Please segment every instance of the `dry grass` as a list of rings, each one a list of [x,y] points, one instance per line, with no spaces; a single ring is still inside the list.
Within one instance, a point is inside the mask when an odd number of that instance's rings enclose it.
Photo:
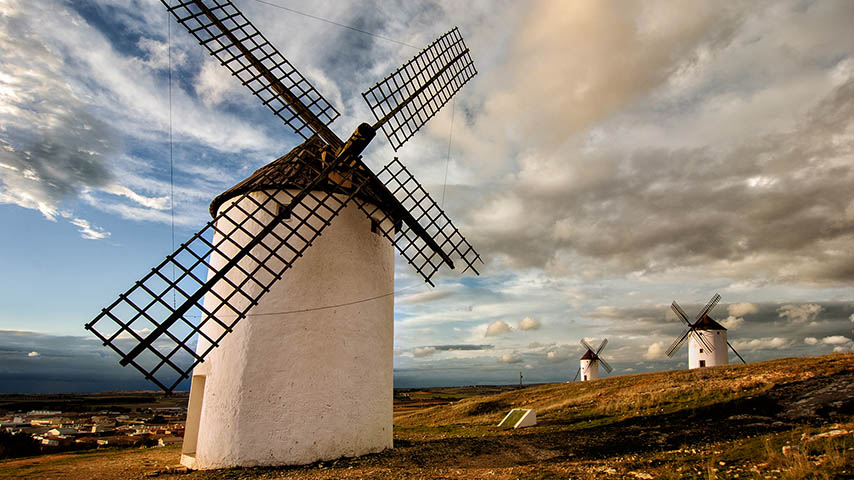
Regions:
[[[470,397],[445,405],[415,409],[411,403],[395,414],[395,449],[378,454],[299,467],[238,469],[180,474],[168,472],[164,466],[177,463],[179,446],[129,451],[96,451],[0,462],[0,479],[144,478],[154,476],[167,479],[274,478],[328,479],[333,478],[447,478],[536,479],[565,478],[595,479],[628,478],[637,479],[854,478],[854,412],[850,398],[854,383],[854,353],[820,357],[788,359],[691,371],[676,371],[618,377],[583,383],[542,385]],[[779,410],[802,404],[804,398],[833,386],[834,396],[821,405],[836,405],[835,410],[811,417],[784,417],[770,410],[757,413],[756,408],[771,404]],[[499,430],[494,427],[511,408],[536,408],[538,426],[519,430]]]
[[[490,425],[497,423],[510,408],[532,408],[537,410],[538,419],[561,416],[581,420],[604,419],[616,421],[632,417],[668,413],[689,407],[694,409],[763,393],[776,385],[801,381],[820,375],[831,375],[850,368],[854,354],[840,354],[830,356],[795,359],[783,359],[747,365],[742,364],[696,370],[685,370],[621,376],[589,382],[541,385],[484,397],[467,398],[449,406],[439,406],[395,416],[395,426]]]

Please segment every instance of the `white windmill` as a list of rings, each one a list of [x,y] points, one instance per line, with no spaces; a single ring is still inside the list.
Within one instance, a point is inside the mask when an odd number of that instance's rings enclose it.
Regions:
[[[688,349],[688,359],[689,369],[715,366],[728,364],[727,348],[731,349],[742,362],[746,363],[741,356],[727,340],[727,330],[708,315],[721,299],[720,295],[716,293],[696,317],[693,323],[688,320],[688,316],[675,300],[671,306],[672,310],[687,324],[688,328],[680,337],[676,339],[665,353],[671,358],[687,339],[689,344]]]
[[[362,161],[361,154],[381,127],[395,150],[417,132],[476,72],[465,44],[456,28],[436,40],[405,65],[362,95],[378,120],[374,125],[362,123],[345,143],[328,126],[339,114],[315,89],[228,0],[160,0],[217,60],[306,142],[216,198],[211,205],[213,220],[85,326],[108,346],[167,393],[192,376],[192,381],[181,463],[201,469],[237,466],[297,464],[380,451],[392,447],[394,247],[428,283],[443,263],[454,269],[452,257],[473,271],[479,256],[437,205],[397,158],[375,175]]]
[[[587,381],[599,379],[599,365],[600,363],[609,374],[614,370],[605,360],[599,356],[609,341],[604,338],[599,347],[595,350],[583,339],[579,342],[586,350],[580,361],[580,365],[573,382],[581,376],[582,381]]]

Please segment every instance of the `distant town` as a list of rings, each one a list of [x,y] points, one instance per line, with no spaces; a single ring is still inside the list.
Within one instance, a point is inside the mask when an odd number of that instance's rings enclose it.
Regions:
[[[146,447],[165,446],[182,442],[186,415],[187,393],[181,392],[168,396],[154,392],[140,392],[120,393],[109,392],[101,394],[80,395],[0,395],[0,459],[76,450],[111,447]]]
[[[109,448],[158,447],[181,443],[183,439],[189,392],[176,392],[170,395],[152,391],[129,392],[106,392],[94,394],[0,394],[0,459],[71,451]],[[397,414],[412,413],[432,406],[445,405],[473,396],[495,394],[520,389],[518,385],[483,385],[462,387],[441,387],[426,389],[399,388],[394,391],[394,409]]]

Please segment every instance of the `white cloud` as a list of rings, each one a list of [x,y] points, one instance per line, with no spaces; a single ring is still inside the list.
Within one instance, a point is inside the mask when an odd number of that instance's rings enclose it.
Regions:
[[[537,330],[541,327],[540,321],[534,318],[530,317],[525,317],[520,321],[519,328],[521,330]]]
[[[752,303],[746,302],[741,302],[739,303],[733,303],[728,306],[728,312],[731,316],[738,317],[742,317],[749,314],[758,313],[759,309],[757,305]]]
[[[414,349],[413,354],[414,358],[421,358],[430,357],[437,353],[437,348],[430,346],[426,347],[418,347]]]
[[[747,350],[751,351],[762,350],[778,350],[788,348],[793,342],[789,339],[779,337],[767,337],[763,338],[747,340],[736,340],[731,343],[738,350]]]
[[[854,314],[852,314],[849,316],[849,320],[852,322],[854,322]]]
[[[229,94],[233,94],[237,87],[241,87],[230,74],[228,70],[210,57],[205,57],[194,87],[197,94],[202,100],[206,106],[211,107],[216,105],[223,101]]]
[[[505,333],[510,332],[512,329],[506,322],[502,321],[495,321],[489,325],[486,331],[485,335],[486,337],[495,336]]]
[[[825,337],[821,340],[823,344],[832,345],[840,345],[852,342],[850,338],[840,335],[831,336]]]
[[[27,354],[28,357],[39,357],[40,355],[40,353],[36,351],[32,351]]]
[[[411,304],[427,302],[446,298],[453,295],[452,291],[443,290],[436,288],[438,289],[430,290],[425,292],[412,294],[407,296],[395,299],[395,304]]]
[[[499,361],[502,363],[511,364],[522,363],[523,361],[522,357],[515,353],[506,353],[500,357]]]
[[[126,340],[135,339],[134,335],[127,331],[128,330],[123,330],[119,335],[114,338],[121,340]],[[143,338],[151,333],[151,329],[146,327],[141,329],[133,329],[136,335]]]
[[[168,43],[149,38],[143,37],[138,41],[137,45],[145,56],[138,62],[142,65],[153,70],[164,70],[169,68],[170,57],[171,52],[171,60],[172,68],[178,67],[184,64],[187,59],[186,53],[180,49],[174,48],[170,52]]]
[[[114,184],[108,186],[103,189],[104,192],[119,196],[123,196],[144,207],[159,210],[164,210],[170,207],[169,196],[153,197],[146,197],[135,192],[129,188],[122,185]]]
[[[804,339],[804,343],[810,345],[816,345],[819,341],[817,338],[813,337],[805,337]]]
[[[567,361],[577,354],[578,348],[567,344],[555,345],[554,343],[546,346],[547,347],[545,362],[550,363],[561,363]]]
[[[793,304],[782,305],[778,310],[779,318],[785,318],[794,323],[805,323],[814,321],[823,310],[823,307],[814,303],[797,305]]]
[[[720,324],[729,330],[733,330],[737,329],[744,323],[744,319],[736,316],[730,315],[729,317],[721,321],[720,320]]]
[[[646,360],[661,360],[666,359],[664,344],[661,342],[655,342],[650,344],[645,354],[643,355]]]
[[[89,239],[98,240],[110,237],[111,233],[104,231],[103,228],[92,225],[86,220],[78,218],[74,218],[69,221],[70,223],[76,226],[84,239]]]

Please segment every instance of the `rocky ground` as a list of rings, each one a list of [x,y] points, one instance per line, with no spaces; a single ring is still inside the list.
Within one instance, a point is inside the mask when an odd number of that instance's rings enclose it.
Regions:
[[[854,354],[792,359],[690,372],[685,371],[618,377],[580,384],[543,385],[460,400],[446,405],[435,405],[395,415],[395,449],[378,454],[296,467],[234,469],[208,472],[186,472],[174,468],[179,454],[178,446],[127,451],[99,451],[0,462],[0,478],[72,479],[153,478],[176,479],[253,478],[528,478],[535,479],[558,478],[854,478]],[[538,426],[518,430],[496,430],[495,423],[513,405],[538,409]]]

